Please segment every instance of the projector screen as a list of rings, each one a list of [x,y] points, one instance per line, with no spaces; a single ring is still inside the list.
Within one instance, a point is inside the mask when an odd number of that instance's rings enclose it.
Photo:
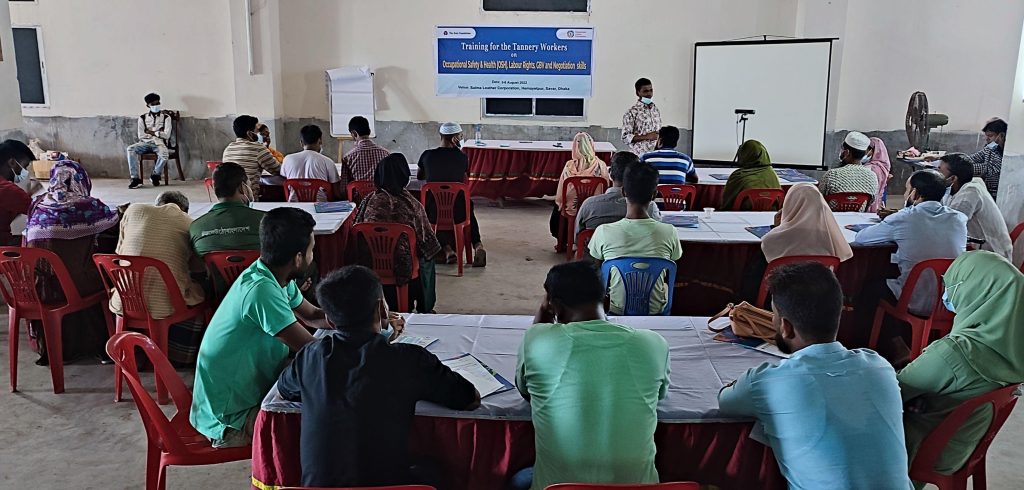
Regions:
[[[741,138],[742,126],[738,121],[737,109],[755,110],[746,123],[745,139],[756,139],[764,144],[774,164],[804,167],[822,167],[831,57],[831,40],[805,40],[699,43],[695,44],[694,93],[692,117],[693,143],[692,158],[700,160],[732,161]]]

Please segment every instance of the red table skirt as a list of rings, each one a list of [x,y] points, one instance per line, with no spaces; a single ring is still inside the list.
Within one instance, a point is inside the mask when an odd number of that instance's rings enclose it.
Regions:
[[[710,316],[720,312],[729,302],[736,303],[744,299],[754,302],[754,298],[742,298],[741,292],[747,263],[760,253],[760,243],[716,243],[682,242],[683,255],[677,263],[678,270],[671,314],[685,316]],[[878,280],[898,276],[898,271],[889,256],[896,251],[894,246],[877,247],[853,247],[854,256],[840,265],[837,276],[843,289],[845,306],[838,339],[850,348],[865,347],[871,325],[856,325],[853,306],[865,285]]]
[[[563,151],[537,151],[506,149],[488,149],[469,146],[463,148],[470,162],[469,175],[469,182],[472,195],[492,199],[504,198],[517,199],[555,195],[558,181],[566,162],[572,159],[570,148]],[[611,160],[611,152],[600,152],[596,155],[608,164]]]
[[[706,207],[714,208],[717,210],[723,210],[722,204],[722,200],[724,193],[725,185],[714,185],[697,183],[699,184],[694,184],[696,188],[696,193],[693,204],[688,205],[688,209],[693,210],[701,210]],[[792,184],[783,184],[782,189],[787,192],[792,186]]]
[[[430,417],[416,417],[411,441],[413,456],[432,461],[440,466],[452,489],[502,489],[515,471],[532,465],[535,457],[533,428],[531,422]],[[718,486],[723,489],[759,488],[764,489],[782,489],[787,488],[770,448],[748,438],[752,423],[714,423],[676,424],[660,423],[655,434],[657,449],[656,463],[661,481],[695,481]],[[301,415],[265,412],[261,411],[256,422],[253,444],[252,470],[253,488],[263,490],[271,486],[291,485],[298,486],[301,482],[299,447]]]

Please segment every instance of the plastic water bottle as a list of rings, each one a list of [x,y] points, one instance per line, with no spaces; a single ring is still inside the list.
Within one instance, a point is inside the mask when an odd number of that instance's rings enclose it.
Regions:
[[[474,137],[475,141],[479,142],[481,139],[481,132],[482,126],[481,124],[477,124],[475,125],[474,126]]]

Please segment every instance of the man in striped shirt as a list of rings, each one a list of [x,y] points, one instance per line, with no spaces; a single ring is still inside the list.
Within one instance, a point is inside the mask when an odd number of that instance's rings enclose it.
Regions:
[[[658,137],[656,149],[643,155],[641,161],[651,164],[659,170],[659,184],[671,184],[675,185],[689,183],[697,183],[698,179],[693,161],[690,156],[676,150],[680,134],[679,130],[673,126],[662,126],[658,132]]]
[[[264,144],[262,135],[257,132],[258,118],[248,115],[240,115],[233,121],[233,130],[236,136],[236,140],[228,144],[222,155],[221,162],[234,162],[245,170],[248,182],[254,197],[258,202],[260,195],[260,178],[263,170],[275,176],[280,174],[280,165]]]

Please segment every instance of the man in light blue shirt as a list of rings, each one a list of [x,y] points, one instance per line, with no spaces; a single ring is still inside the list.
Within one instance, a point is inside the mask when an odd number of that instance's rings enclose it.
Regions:
[[[842,291],[837,279],[828,268],[818,263],[807,262],[780,267],[769,278],[778,348],[793,355],[777,365],[766,363],[751,369],[719,393],[720,410],[727,415],[754,417],[758,422],[754,435],[762,430],[791,489],[910,489],[900,393],[894,370],[881,356],[868,349],[848,350],[836,340],[842,306]]]
[[[908,180],[906,193],[907,207],[887,217],[882,222],[857,232],[854,245],[877,245],[894,242],[898,247],[894,260],[900,271],[900,277],[886,281],[895,298],[899,298],[910,272],[919,262],[930,259],[955,258],[966,250],[967,238],[967,217],[962,213],[940,203],[946,192],[945,178],[938,171],[930,169],[915,171]],[[909,308],[914,313],[929,315],[937,301],[937,278],[932,274],[924,274],[913,292]]]

